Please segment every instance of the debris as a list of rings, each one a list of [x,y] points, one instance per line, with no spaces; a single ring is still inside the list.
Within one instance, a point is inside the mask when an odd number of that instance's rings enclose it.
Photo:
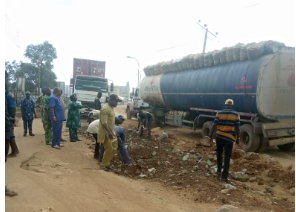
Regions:
[[[175,176],[175,174],[171,174],[167,177],[171,178]]]
[[[228,202],[229,201],[225,198],[222,198],[222,202],[223,204],[227,204]]]
[[[289,191],[291,195],[295,195],[295,188],[291,188]]]
[[[248,175],[243,172],[235,172],[232,176],[234,179],[239,181],[244,182],[248,181],[249,177]]]
[[[211,145],[208,140],[204,139],[202,139],[197,142],[197,146],[211,147]]]
[[[124,174],[128,174],[129,173],[127,169],[126,171],[125,169]]]
[[[168,134],[164,132],[163,132],[160,137],[157,138],[158,142],[159,141],[163,139],[168,138]]]
[[[230,205],[223,205],[223,206],[219,208],[216,212],[240,212],[240,211],[237,207]]]
[[[180,186],[173,186],[171,187],[175,190],[181,190],[183,188]]]
[[[183,156],[182,160],[185,161],[187,160],[188,156],[189,155],[184,155],[186,156]]]
[[[142,178],[146,176],[146,175],[142,173],[138,176]]]
[[[262,196],[266,195],[263,193],[265,192],[259,191],[252,191],[253,193],[258,194]]]
[[[148,169],[149,172],[155,173],[156,171],[156,169],[154,168]]]
[[[258,179],[256,177],[252,177],[248,180],[251,182],[254,182]]]
[[[212,166],[213,165],[211,161],[209,160],[207,160],[207,164],[210,166]]]
[[[264,185],[263,181],[260,180],[258,183],[258,185]]]
[[[224,188],[225,186],[225,189],[236,189],[236,187],[230,184],[225,184]]]
[[[269,186],[265,186],[267,187],[265,188],[268,193],[272,193],[273,192],[273,188]]]
[[[247,172],[247,169],[243,169],[242,172],[245,173]]]
[[[156,156],[157,153],[154,151],[153,150],[152,156]]]
[[[220,191],[222,192],[220,193],[224,194],[228,194],[229,193],[229,189],[224,189]]]

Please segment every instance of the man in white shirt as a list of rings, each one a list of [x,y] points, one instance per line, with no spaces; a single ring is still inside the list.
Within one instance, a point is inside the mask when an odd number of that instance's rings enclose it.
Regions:
[[[101,146],[100,143],[97,142],[97,138],[98,128],[100,121],[99,119],[96,120],[90,123],[90,125],[88,127],[87,131],[92,134],[96,141],[95,148],[94,157],[95,159],[99,159],[99,155],[100,147]]]

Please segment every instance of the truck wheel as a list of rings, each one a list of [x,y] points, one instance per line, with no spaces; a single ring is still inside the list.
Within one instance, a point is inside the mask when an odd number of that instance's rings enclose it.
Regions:
[[[131,114],[129,106],[126,111],[127,115],[127,119],[130,120],[131,120]]]
[[[208,121],[204,123],[202,129],[202,136],[204,140],[206,136],[209,136],[211,130],[213,125],[213,121]],[[214,138],[216,137],[214,132],[213,138]]]
[[[280,150],[288,152],[290,151],[294,151],[295,149],[295,143],[287,143],[289,144],[279,145],[277,146]]]
[[[246,152],[254,152],[258,149],[260,142],[260,136],[254,134],[254,130],[253,126],[249,124],[246,124],[241,127],[240,138],[243,145]]]
[[[269,142],[268,139],[263,136],[260,136],[260,141],[258,149],[257,148],[256,152],[264,152],[267,148],[269,146]]]

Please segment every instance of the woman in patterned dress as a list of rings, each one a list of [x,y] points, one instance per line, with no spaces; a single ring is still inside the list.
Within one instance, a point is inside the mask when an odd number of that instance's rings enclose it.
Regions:
[[[83,106],[75,102],[77,101],[76,94],[72,94],[70,97],[70,101],[71,100],[68,107],[68,115],[66,125],[69,129],[70,142],[73,142],[80,141],[80,140],[77,135],[77,132],[78,128],[81,128],[80,115],[80,109],[85,107],[89,108],[87,106]]]
[[[42,121],[45,127],[45,139],[46,145],[51,145],[53,129],[52,127],[52,123],[50,119],[50,115],[49,100],[51,93],[50,87],[45,89],[45,94],[42,99],[43,112]]]

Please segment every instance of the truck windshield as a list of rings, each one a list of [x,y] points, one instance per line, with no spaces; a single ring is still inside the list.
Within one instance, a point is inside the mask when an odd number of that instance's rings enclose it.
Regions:
[[[75,88],[77,90],[95,91],[98,92],[98,91],[107,92],[108,90],[108,83],[103,81],[91,79],[76,79]]]

